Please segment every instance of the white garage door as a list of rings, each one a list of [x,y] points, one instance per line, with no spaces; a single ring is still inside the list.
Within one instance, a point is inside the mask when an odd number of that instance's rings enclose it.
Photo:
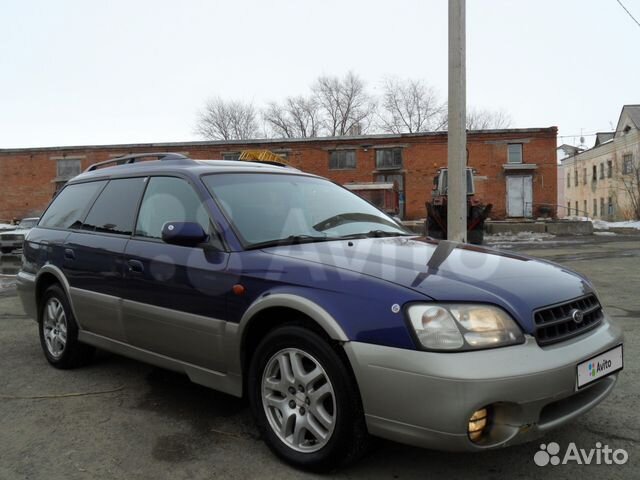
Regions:
[[[507,215],[510,217],[532,217],[532,176],[507,176]]]

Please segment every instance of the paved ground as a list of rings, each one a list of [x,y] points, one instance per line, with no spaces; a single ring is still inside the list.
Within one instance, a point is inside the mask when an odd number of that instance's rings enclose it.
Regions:
[[[25,318],[10,286],[18,258],[0,257],[0,286],[5,286],[0,298],[0,479],[104,479],[315,478],[294,470],[276,460],[258,438],[246,405],[240,400],[191,384],[181,376],[120,357],[104,354],[90,367],[73,371],[59,371],[49,367],[41,354],[34,322]],[[640,303],[637,298],[640,285],[640,237],[593,237],[527,245],[506,245],[502,247],[554,260],[593,278],[608,312],[625,329],[625,371],[616,389],[606,402],[572,424],[549,434],[543,441],[556,441],[564,448],[571,441],[579,448],[592,449],[597,442],[628,451],[629,461],[624,465],[574,465],[537,467],[532,460],[539,444],[529,444],[481,454],[446,454],[418,449],[382,441],[378,442],[368,457],[350,469],[334,474],[340,478],[470,478],[579,478],[587,474],[594,478],[637,478],[640,465],[640,381]],[[87,394],[80,396],[65,396],[74,393]]]

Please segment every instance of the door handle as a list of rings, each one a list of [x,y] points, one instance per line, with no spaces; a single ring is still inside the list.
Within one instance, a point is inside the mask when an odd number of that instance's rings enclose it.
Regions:
[[[74,250],[69,248],[65,248],[64,251],[64,258],[70,260],[75,260],[75,254]]]
[[[127,265],[128,263],[128,266],[129,272],[138,273],[142,273],[144,270],[143,263],[137,260],[128,260]]]

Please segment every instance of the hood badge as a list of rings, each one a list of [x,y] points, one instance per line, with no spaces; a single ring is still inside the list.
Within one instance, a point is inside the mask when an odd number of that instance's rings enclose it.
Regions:
[[[573,309],[570,314],[572,319],[576,324],[580,324],[583,320],[584,319],[584,315],[582,311],[577,309]]]
[[[391,307],[391,311],[394,313],[399,313],[400,311],[400,306],[397,304],[393,304]]]

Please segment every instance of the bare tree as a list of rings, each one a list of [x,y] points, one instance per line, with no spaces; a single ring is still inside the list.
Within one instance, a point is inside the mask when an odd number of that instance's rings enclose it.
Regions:
[[[217,96],[208,102],[204,110],[200,115],[196,128],[196,132],[205,138],[216,140],[242,140],[256,138],[259,130],[257,119],[257,114],[253,104],[239,101],[226,101]]]
[[[306,98],[302,96],[296,97],[289,97],[281,104],[272,101],[263,113],[263,119],[271,129],[276,136],[287,138],[299,138],[314,137],[318,136],[321,118],[318,104],[314,98]]]
[[[623,162],[620,177],[619,176],[623,188],[620,188],[628,198],[629,203],[626,209],[622,212],[625,217],[640,221],[640,159],[634,161],[632,157],[627,160],[623,158]]]
[[[470,108],[467,113],[467,119],[466,121],[468,130],[506,129],[510,127],[512,123],[511,116],[503,110],[493,110],[474,108]]]
[[[447,111],[446,105],[438,96],[435,90],[422,81],[409,79],[402,81],[395,79],[386,79],[381,104],[380,127],[384,132],[393,133],[411,133],[440,130],[446,127],[447,121],[446,117]]]
[[[313,86],[314,97],[323,116],[323,125],[328,136],[340,136],[365,133],[371,124],[376,106],[374,100],[367,94],[363,80],[350,71],[344,78],[333,76],[321,76]]]

